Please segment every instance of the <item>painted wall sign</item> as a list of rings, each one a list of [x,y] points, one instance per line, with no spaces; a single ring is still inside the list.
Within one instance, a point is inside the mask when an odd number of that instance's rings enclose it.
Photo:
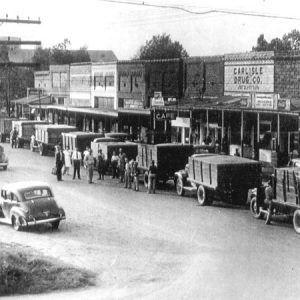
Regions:
[[[271,109],[271,110],[275,109],[274,104],[275,104],[274,97],[273,95],[256,95],[254,102],[254,108],[261,109]]]
[[[269,64],[262,63],[255,61],[250,61],[248,62],[235,62],[225,63],[225,68],[224,81],[225,79],[224,92],[226,93],[231,92],[246,93],[257,92],[274,93],[274,62],[270,62]]]
[[[191,123],[191,119],[190,118],[176,117],[176,119],[171,121],[171,126],[174,127],[179,127],[190,128]]]

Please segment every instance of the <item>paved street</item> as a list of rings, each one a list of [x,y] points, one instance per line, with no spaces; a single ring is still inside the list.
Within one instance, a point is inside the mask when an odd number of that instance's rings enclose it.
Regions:
[[[65,176],[63,182],[57,182],[51,171],[54,161],[54,157],[40,157],[38,153],[33,153],[26,149],[11,149],[5,144],[10,163],[8,171],[0,171],[0,187],[3,183],[24,180],[40,180],[49,182],[52,186],[57,200],[65,209],[67,216],[66,222],[62,222],[58,232],[52,231],[50,227],[43,226],[24,232],[16,232],[8,225],[0,225],[0,242],[21,244],[25,247],[32,247],[57,260],[94,271],[98,276],[98,286],[93,288],[42,295],[15,297],[26,299],[119,299],[298,299],[300,292],[300,263],[299,258],[300,236],[295,233],[291,224],[277,223],[267,227],[263,222],[252,218],[247,208],[234,208],[218,203],[211,207],[199,207],[195,198],[189,197],[178,197],[173,190],[158,191],[156,195],[148,194],[143,190],[139,192],[124,189],[122,185],[111,179],[89,185],[84,175],[81,180],[72,180],[72,176]]]

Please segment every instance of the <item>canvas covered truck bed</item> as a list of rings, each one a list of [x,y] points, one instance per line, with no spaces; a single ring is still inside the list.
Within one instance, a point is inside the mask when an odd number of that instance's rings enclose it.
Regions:
[[[73,151],[76,147],[82,152],[86,149],[87,145],[89,148],[92,141],[97,138],[103,137],[103,133],[96,133],[77,131],[73,131],[75,132],[63,132],[62,135],[62,140],[63,148],[69,147],[69,149]]]

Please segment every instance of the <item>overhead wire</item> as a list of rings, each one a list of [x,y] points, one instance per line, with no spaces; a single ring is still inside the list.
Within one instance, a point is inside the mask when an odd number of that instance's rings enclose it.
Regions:
[[[114,0],[98,0],[98,1],[118,4],[133,5],[138,6],[151,7],[165,9],[170,9],[179,10],[189,14],[200,15],[204,15],[218,13],[236,15],[249,16],[267,18],[279,19],[294,20],[300,20],[298,17],[284,16],[269,14],[257,12],[247,11],[230,10],[214,8],[209,8],[208,7],[206,11],[198,11],[190,9],[184,6],[174,5],[162,5],[150,3],[147,3],[143,1],[141,2],[126,1]]]

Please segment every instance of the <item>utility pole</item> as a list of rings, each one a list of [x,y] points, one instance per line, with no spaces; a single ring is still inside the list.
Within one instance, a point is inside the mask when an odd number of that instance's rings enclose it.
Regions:
[[[7,88],[6,95],[6,109],[9,116],[9,118],[11,114],[10,107],[10,97],[11,93],[10,92],[11,86],[10,82],[11,78],[11,73],[12,67],[32,67],[37,65],[31,62],[19,63],[9,62],[9,57],[7,62],[0,63],[0,67],[3,66],[6,70],[7,74],[6,79],[7,79],[7,83],[6,88]],[[30,20],[30,18],[26,19],[20,19],[18,15],[16,19],[7,18],[9,17],[6,14],[6,18],[0,18],[0,23],[7,23],[28,24],[41,24],[41,23],[40,19],[36,20]],[[9,36],[7,40],[1,40],[0,42],[0,46],[3,45],[7,46],[12,45],[41,45],[41,41],[32,41],[10,40]]]

